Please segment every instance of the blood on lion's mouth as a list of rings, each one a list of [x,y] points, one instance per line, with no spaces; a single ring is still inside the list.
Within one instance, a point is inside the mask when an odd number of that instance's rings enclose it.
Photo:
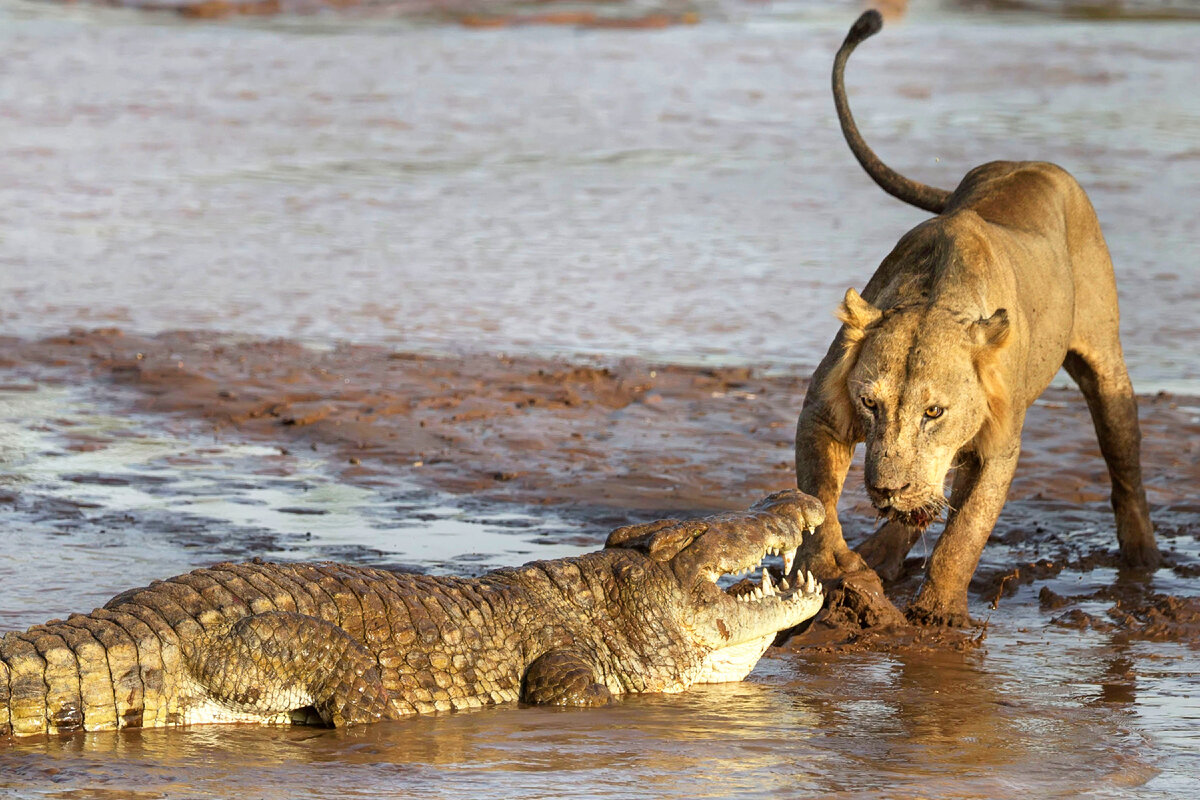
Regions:
[[[907,511],[901,511],[892,507],[889,514],[890,518],[907,526],[923,530],[929,527],[936,519],[938,515],[928,508],[921,507]]]
[[[921,506],[907,510],[899,509],[893,505],[879,510],[881,515],[886,516],[891,520],[912,528],[923,530],[939,519],[948,506],[944,498],[935,497]]]

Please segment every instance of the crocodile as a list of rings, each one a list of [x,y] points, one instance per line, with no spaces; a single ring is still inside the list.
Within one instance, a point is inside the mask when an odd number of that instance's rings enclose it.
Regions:
[[[769,495],[744,512],[626,526],[611,532],[603,549],[572,558],[536,561],[470,578],[403,573],[339,563],[223,563],[118,594],[100,609],[5,634],[0,641],[0,734],[5,737],[209,723],[311,724],[338,727],[516,701],[569,706],[602,706],[623,693],[680,692],[695,684],[742,680],[778,634],[812,617],[823,606],[822,588],[810,574],[776,584],[765,562],[768,554],[792,561],[804,535],[824,520],[821,504],[792,490]],[[724,576],[740,576],[761,566],[762,575],[723,588],[716,582]]]

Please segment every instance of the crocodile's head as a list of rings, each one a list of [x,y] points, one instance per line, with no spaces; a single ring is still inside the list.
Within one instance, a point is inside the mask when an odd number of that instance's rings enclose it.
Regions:
[[[796,550],[801,544],[803,535],[824,522],[824,511],[819,501],[794,489],[771,494],[743,513],[732,513],[689,521],[668,520],[618,529],[611,533],[605,547],[638,550],[667,569],[656,571],[677,586],[663,598],[696,649],[705,654],[690,683],[711,683],[742,680],[750,671],[779,632],[791,628],[817,614],[824,601],[821,585],[803,572],[795,587],[773,579],[763,562],[770,555],[780,555],[784,563],[783,575],[790,574]],[[744,580],[725,589],[717,584],[725,576],[739,577],[761,567],[761,576],[752,583]]]

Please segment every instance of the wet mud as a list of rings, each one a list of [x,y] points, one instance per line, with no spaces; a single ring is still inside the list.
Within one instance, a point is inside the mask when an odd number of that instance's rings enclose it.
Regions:
[[[182,2],[161,13],[0,0],[4,68],[15,86],[3,128],[3,331],[0,352],[0,632],[93,607],[125,588],[227,558],[328,559],[458,575],[596,548],[617,524],[738,507],[792,482],[792,433],[806,380],[837,326],[829,311],[919,217],[881,196],[845,151],[828,100],[828,63],[859,0],[570,3]],[[969,591],[973,627],[958,632],[888,626],[885,609],[903,606],[920,581],[935,526],[874,605],[860,592],[769,652],[747,681],[580,713],[512,707],[349,731],[223,728],[116,732],[0,747],[0,796],[91,797],[767,797],[1192,797],[1200,763],[1200,676],[1196,624],[1200,547],[1200,362],[1196,357],[1195,182],[1194,4],[1187,0],[949,0],[912,6],[857,62],[851,80],[871,140],[900,172],[943,186],[986,158],[1043,158],[1068,167],[1089,190],[1119,272],[1124,350],[1140,396],[1147,489],[1166,565],[1151,575],[1118,566],[1105,469],[1079,393],[1054,387],[1030,411],[1018,478]],[[876,521],[854,468],[841,509],[851,544],[866,538]],[[62,332],[75,325],[224,333]]]
[[[68,797],[113,790],[149,797],[292,796],[396,796],[475,797],[482,785],[529,797],[999,796],[1018,788],[1033,794],[1184,797],[1197,762],[1193,729],[1200,561],[1200,509],[1190,497],[1200,468],[1200,402],[1168,394],[1141,397],[1147,480],[1166,565],[1152,576],[1120,570],[1101,461],[1082,400],[1073,389],[1052,389],[1030,413],[1018,481],[971,588],[972,629],[953,630],[890,626],[849,603],[829,608],[816,622],[770,649],[747,683],[699,688],[679,696],[625,698],[617,707],[577,713],[514,707],[342,731],[216,728],[105,733],[0,747],[1,786]],[[593,549],[616,524],[744,506],[763,492],[790,485],[791,433],[804,376],[768,370],[653,365],[645,361],[415,354],[374,346],[323,347],[195,332],[149,336],[80,330],[42,340],[0,339],[0,394],[38,435],[24,446],[33,464],[55,463],[61,491],[45,494],[28,475],[0,491],[9,534],[0,562],[5,579],[0,627],[12,628],[97,605],[121,589],[228,557],[333,558],[397,568],[474,574],[496,565]],[[873,516],[855,473],[848,481],[842,512],[852,544],[870,533]],[[171,445],[123,470],[100,458],[129,446],[146,447],[146,430],[171,431]],[[887,596],[900,606],[917,586],[930,540],[918,544]],[[19,400],[69,389],[77,406],[23,414]],[[428,497],[453,496],[464,535],[439,546],[448,512]],[[139,427],[79,423],[78,407],[90,405]]]
[[[341,482],[374,488],[401,481],[490,503],[561,507],[595,531],[636,521],[743,507],[765,493],[791,486],[793,421],[806,387],[804,377],[740,367],[710,368],[658,365],[632,359],[604,362],[493,355],[425,356],[370,346],[307,347],[297,342],[241,339],[194,332],[142,337],[111,330],[79,331],[38,341],[6,340],[1,351],[9,383],[96,380],[132,390],[130,412],[198,422],[212,434],[318,455]],[[1038,401],[1028,417],[1022,460],[1009,502],[972,584],[973,604],[1000,615],[1018,589],[1039,590],[1039,605],[1057,610],[1049,624],[1118,632],[1126,639],[1196,641],[1197,599],[1163,591],[1155,580],[1122,570],[1116,555],[1105,470],[1082,398],[1073,388],[1054,388]],[[1141,398],[1143,453],[1149,496],[1166,558],[1159,575],[1173,575],[1172,588],[1195,583],[1200,511],[1191,498],[1200,470],[1200,399],[1162,394]],[[971,633],[909,631],[898,611],[917,588],[934,531],[915,548],[900,577],[881,587],[872,574],[829,585],[830,607],[785,646],[854,649],[906,646],[963,648],[986,637],[986,625]],[[868,535],[874,516],[853,473],[842,509],[851,543]],[[1114,586],[1079,594],[1047,589],[1047,580],[1098,571],[1126,576]],[[64,476],[81,484],[121,483],[128,478],[88,474]],[[300,516],[324,512],[286,506],[279,511]],[[92,447],[86,438],[67,446]]]

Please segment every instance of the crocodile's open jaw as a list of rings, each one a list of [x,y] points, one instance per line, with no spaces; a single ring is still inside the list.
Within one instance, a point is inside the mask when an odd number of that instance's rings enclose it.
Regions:
[[[786,577],[781,577],[777,584],[770,568],[764,564],[762,568],[761,577],[756,581],[745,577],[725,589],[726,594],[741,602],[753,602],[775,596],[779,596],[783,599],[794,599],[799,591],[809,593],[822,591],[821,585],[809,571],[795,576],[796,587],[791,587]]]
[[[796,626],[815,615],[824,603],[823,587],[810,572],[802,571],[796,575],[791,586],[786,577],[776,580],[765,558],[777,555],[783,557],[785,577],[792,570],[798,543],[781,546],[767,546],[756,562],[739,564],[728,572],[713,576],[713,583],[728,575],[737,578],[758,572],[758,579],[743,579],[724,590],[714,608],[702,615],[704,626],[717,632],[718,637],[707,637],[697,630],[713,649],[705,659],[695,683],[712,683],[742,680],[758,661],[779,632]]]
[[[789,604],[802,604],[813,597],[821,597],[824,588],[811,572],[802,571],[793,577],[794,586],[789,584],[787,576],[791,574],[799,544],[794,547],[780,547],[768,546],[759,558],[747,566],[741,565],[721,574],[712,574],[710,578],[714,584],[726,577],[736,579],[734,583],[724,590],[724,594],[754,611],[767,611],[767,616],[773,616],[772,612],[789,610]],[[782,577],[776,580],[765,558],[778,555],[783,561]],[[760,574],[757,580],[746,578],[756,573]],[[812,534],[812,528],[807,528],[805,534]]]
[[[767,567],[763,561],[767,556],[778,556],[782,558],[783,564],[782,574],[785,578],[791,574],[799,546],[788,549],[768,547],[763,557],[757,563],[734,572],[725,574],[736,579],[752,574],[756,569],[762,568],[764,577],[767,573]],[[785,579],[780,588],[786,591],[787,587]],[[805,533],[811,533],[812,529],[808,529]]]
[[[768,556],[780,556],[787,576],[791,575],[802,539],[824,521],[824,510],[818,500],[792,489],[768,495],[744,513],[722,514],[691,521],[665,520],[618,529],[609,536],[606,546],[638,550],[672,571],[679,620],[695,646],[707,653],[693,682],[735,681],[744,678],[779,632],[792,628],[815,615],[825,602],[821,585],[807,571],[777,582],[763,563]],[[728,576],[738,577],[757,569],[762,571],[756,585],[746,581],[724,590],[717,583]]]

